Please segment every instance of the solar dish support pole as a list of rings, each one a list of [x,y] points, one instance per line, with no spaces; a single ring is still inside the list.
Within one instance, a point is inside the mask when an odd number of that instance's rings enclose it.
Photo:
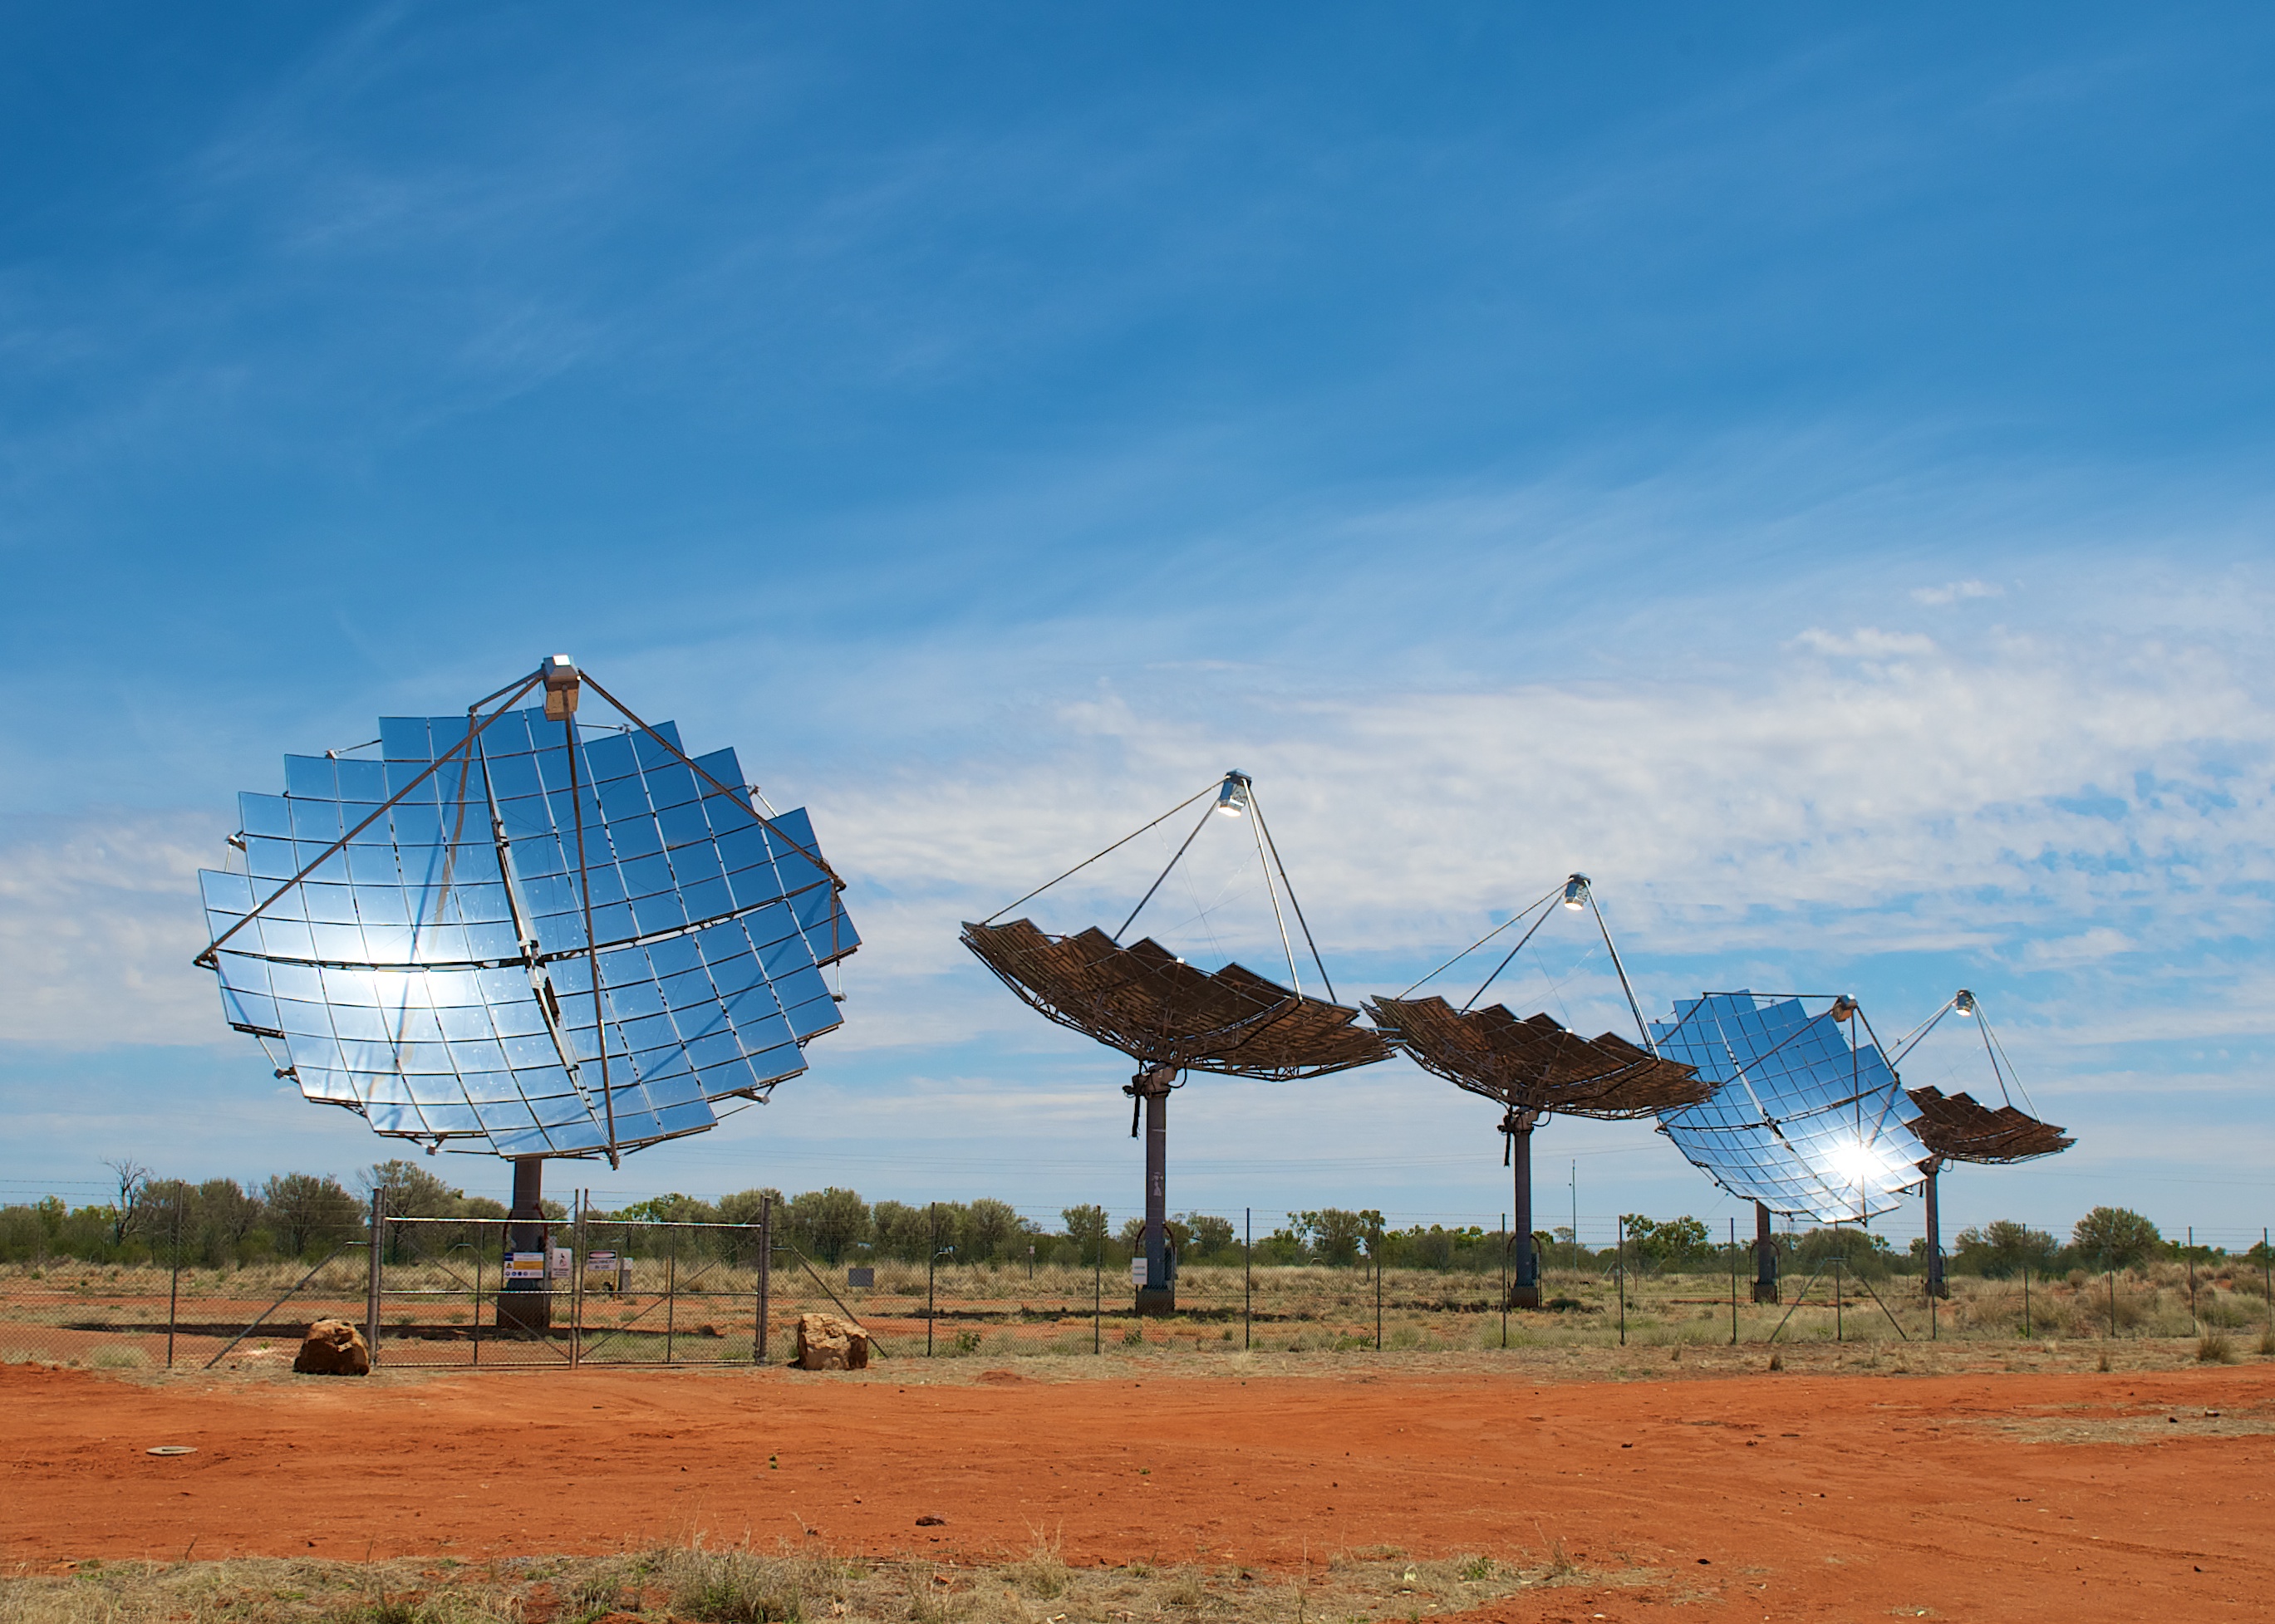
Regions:
[[[1931,1157],[1921,1164],[1925,1175],[1924,1191],[1927,1293],[1931,1299],[1947,1295],[1939,1226],[1939,1175],[1942,1160],[1938,1157]]]
[[[543,1262],[537,1280],[512,1277],[503,1280],[495,1300],[500,1329],[543,1334],[550,1329],[550,1258],[542,1203],[543,1159],[540,1157],[513,1158],[513,1198],[506,1232],[508,1254],[537,1252]]]
[[[1538,1309],[1541,1301],[1539,1261],[1533,1238],[1533,1208],[1531,1178],[1531,1139],[1538,1119],[1536,1113],[1511,1109],[1504,1122],[1513,1173],[1513,1221],[1511,1237],[1515,1279],[1508,1288],[1509,1306],[1519,1309]]]
[[[1780,1299],[1778,1261],[1772,1228],[1772,1215],[1765,1204],[1757,1200],[1755,1204],[1756,1224],[1755,1254],[1756,1270],[1751,1299],[1756,1303],[1776,1303]]]
[[[1175,1311],[1175,1288],[1168,1255],[1166,1184],[1167,1142],[1167,1101],[1175,1084],[1175,1068],[1155,1063],[1136,1075],[1128,1089],[1144,1107],[1145,1177],[1144,1236],[1146,1278],[1136,1294],[1135,1310],[1141,1315],[1169,1314]]]

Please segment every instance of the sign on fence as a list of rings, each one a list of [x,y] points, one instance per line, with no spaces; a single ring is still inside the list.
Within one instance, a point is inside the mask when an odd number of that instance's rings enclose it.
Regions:
[[[524,1281],[541,1281],[545,1279],[546,1254],[541,1251],[518,1251],[507,1253],[503,1272],[505,1280],[510,1283]]]

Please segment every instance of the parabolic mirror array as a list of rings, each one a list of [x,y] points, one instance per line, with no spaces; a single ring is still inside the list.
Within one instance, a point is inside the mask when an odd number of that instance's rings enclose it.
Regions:
[[[1828,1010],[1811,1016],[1800,999],[1741,993],[1711,993],[1676,1005],[1674,1021],[1651,1023],[1652,1044],[1660,1056],[1693,1067],[1701,1079],[1717,1085],[1712,1099],[1661,1116],[1661,1127],[1687,1158],[1734,1196],[1761,1203],[1771,1211],[1824,1221],[1856,1220],[1896,1208],[1898,1191],[1921,1183],[1929,1152],[1912,1126],[1921,1114],[1873,1042],[1863,1041]]]
[[[563,725],[534,708],[491,714],[470,744],[467,715],[382,720],[378,759],[287,756],[285,794],[240,796],[245,872],[200,872],[225,1015],[310,1099],[359,1112],[378,1133],[512,1158],[609,1154],[701,1130],[805,1069],[801,1046],[842,1022],[820,970],[859,945],[803,810],[761,815],[730,748],[688,762],[671,722],[581,739],[573,769]],[[593,935],[587,936],[576,829],[580,808]],[[442,766],[375,819],[371,814],[439,761]],[[601,977],[604,1028],[592,993],[594,961]],[[606,1037],[608,1088],[601,1089],[600,1032]],[[300,884],[278,888],[321,857]]]

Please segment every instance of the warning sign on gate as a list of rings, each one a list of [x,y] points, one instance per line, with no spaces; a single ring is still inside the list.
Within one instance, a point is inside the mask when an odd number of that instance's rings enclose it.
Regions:
[[[505,1260],[504,1277],[507,1281],[542,1281],[545,1277],[547,1258],[544,1251],[509,1252]]]

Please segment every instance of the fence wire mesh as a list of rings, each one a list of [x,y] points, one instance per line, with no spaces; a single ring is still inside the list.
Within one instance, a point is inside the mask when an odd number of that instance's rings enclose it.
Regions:
[[[1624,1222],[1567,1227],[1542,1237],[1540,1307],[1509,1303],[1510,1236],[1489,1224],[1357,1235],[1336,1257],[1291,1257],[1285,1232],[1258,1236],[1249,1212],[1227,1213],[1179,1267],[1174,1313],[1138,1315],[1125,1236],[1018,1235],[979,1259],[953,1243],[896,1258],[858,1244],[831,1258],[799,1251],[767,1224],[641,1220],[586,1212],[539,1227],[505,1219],[379,1218],[359,1236],[307,1258],[215,1268],[161,1242],[138,1262],[102,1265],[55,1257],[0,1265],[0,1359],[116,1368],[289,1366],[310,1324],[336,1318],[363,1331],[379,1368],[565,1369],[578,1365],[730,1365],[792,1359],[799,1315],[816,1311],[853,1319],[871,1333],[880,1358],[1009,1358],[1141,1351],[1469,1351],[1599,1345],[2258,1337],[2275,1348],[2275,1268],[2263,1237],[2249,1253],[2195,1245],[2120,1266],[2066,1263],[1946,1277],[1947,1295],[1929,1293],[1921,1259],[1854,1231],[1840,1241],[1780,1236],[1774,1300],[1755,1301],[1752,1238],[1738,1231],[1671,1251],[1626,1234]]]

